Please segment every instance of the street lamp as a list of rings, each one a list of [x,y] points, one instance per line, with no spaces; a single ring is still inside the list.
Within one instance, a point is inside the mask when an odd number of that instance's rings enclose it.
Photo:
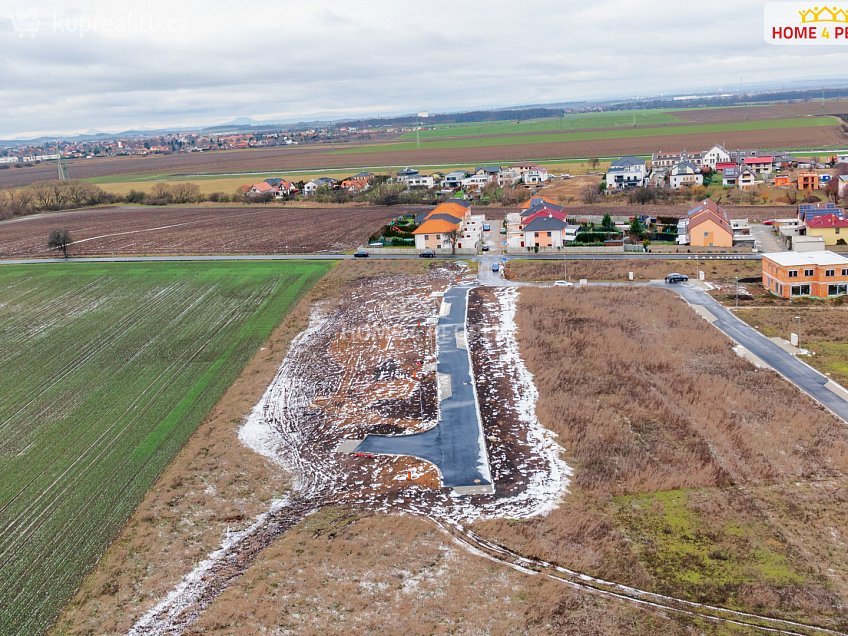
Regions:
[[[798,330],[797,339],[798,345],[797,345],[800,350],[801,346],[801,316],[797,314],[794,318],[794,319],[798,324]]]

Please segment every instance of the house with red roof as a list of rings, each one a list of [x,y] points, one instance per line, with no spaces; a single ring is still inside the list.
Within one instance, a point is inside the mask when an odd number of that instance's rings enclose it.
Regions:
[[[763,175],[770,174],[774,168],[774,158],[771,156],[753,156],[751,157],[746,157],[743,161],[743,166],[749,169],[758,175]]]
[[[831,246],[848,242],[848,217],[843,216],[831,213],[809,217],[806,221],[806,236],[823,237],[826,246]]]

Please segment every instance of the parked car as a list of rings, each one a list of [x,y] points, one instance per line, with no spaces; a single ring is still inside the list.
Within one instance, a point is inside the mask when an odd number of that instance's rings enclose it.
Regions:
[[[665,282],[669,284],[684,282],[688,281],[688,276],[678,273],[671,273],[665,277]]]
[[[483,245],[481,248],[482,251],[485,252],[489,251],[489,249],[490,249],[488,245]]]
[[[554,283],[555,286],[568,287],[570,287],[574,285],[572,282],[563,280],[556,280]]]
[[[490,231],[490,224],[483,224],[483,230],[486,231]]]
[[[500,264],[496,262],[492,264],[492,271],[497,273],[500,272]]]
[[[435,258],[436,254],[432,249],[424,249],[419,255],[420,258]]]
[[[370,255],[367,251],[363,250],[359,250],[353,254],[354,258],[366,258]]]

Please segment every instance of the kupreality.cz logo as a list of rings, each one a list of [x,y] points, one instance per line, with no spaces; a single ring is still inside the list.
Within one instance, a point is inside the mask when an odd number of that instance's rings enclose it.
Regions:
[[[836,3],[824,4],[812,2],[767,2],[764,11],[764,37],[767,43],[778,45],[848,45],[848,3]]]

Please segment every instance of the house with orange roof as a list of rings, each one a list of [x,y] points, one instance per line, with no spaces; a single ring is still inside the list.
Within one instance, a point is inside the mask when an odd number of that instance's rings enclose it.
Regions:
[[[416,217],[416,221],[420,225],[413,231],[416,249],[421,250],[430,249],[436,251],[450,250],[475,251],[481,246],[485,216],[472,214],[472,209],[468,202],[456,200],[451,200],[439,204],[431,210]]]

